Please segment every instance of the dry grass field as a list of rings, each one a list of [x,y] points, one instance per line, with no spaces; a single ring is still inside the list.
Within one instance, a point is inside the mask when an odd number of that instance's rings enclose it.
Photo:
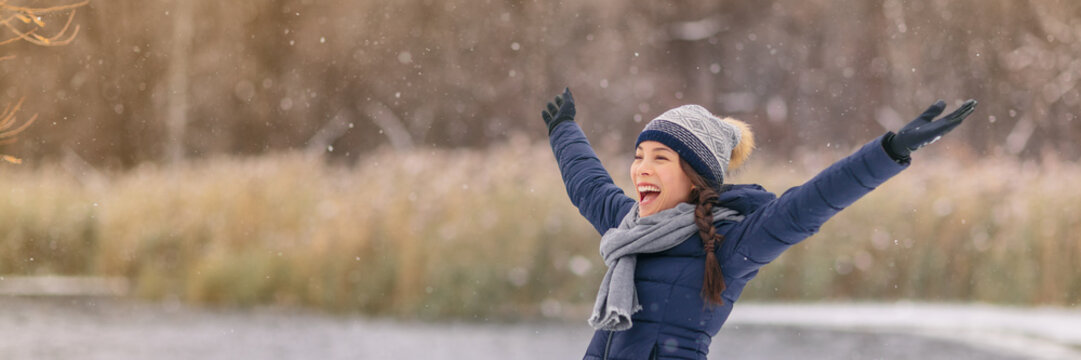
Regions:
[[[149,165],[95,179],[77,178],[57,165],[6,167],[0,179],[0,274],[21,275],[50,274],[121,276],[130,279],[133,293],[142,298],[231,306],[282,305],[419,318],[557,317],[591,302],[604,269],[596,248],[599,236],[569,203],[548,145],[519,137],[487,150],[374,151],[353,167],[330,165],[320,159],[291,153],[245,158],[221,157],[170,167]],[[1081,298],[1080,247],[1077,234],[1081,231],[1081,165],[1049,160],[1037,163],[1008,159],[955,156],[941,160],[927,154],[906,171],[828,222],[819,234],[798,245],[771,264],[746,288],[745,300],[872,300],[971,301],[1011,304],[1075,306]],[[782,162],[758,157],[734,177],[734,182],[757,182],[777,193],[805,181],[835,158],[821,157]],[[626,158],[602,155],[618,182],[625,181]]]

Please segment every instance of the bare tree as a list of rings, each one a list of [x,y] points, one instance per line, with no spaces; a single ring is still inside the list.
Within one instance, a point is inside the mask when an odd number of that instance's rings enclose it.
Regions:
[[[33,123],[37,116],[36,114],[30,117],[30,119],[19,125],[15,116],[22,104],[24,99],[20,99],[14,106],[6,108],[0,117],[0,145],[4,145],[12,143],[18,140],[16,136],[26,129]],[[5,154],[0,154],[0,159],[7,162],[17,164],[21,163],[21,159]]]
[[[0,0],[0,29],[8,34],[0,41],[0,45],[7,45],[18,41],[22,41],[41,46],[61,46],[70,43],[79,32],[79,25],[71,26],[76,13],[79,8],[88,4],[89,0],[71,4],[48,7],[30,7],[11,5],[5,0]],[[29,127],[37,119],[37,114],[32,115],[29,119],[20,124],[16,115],[19,111],[26,97],[19,99],[14,106],[8,105],[0,115],[0,145],[6,145],[17,141],[17,136]],[[50,35],[46,22],[46,18],[57,17],[62,19],[66,14],[66,19],[61,27]],[[0,160],[17,164],[21,163],[20,159],[10,155],[0,154]],[[0,61],[13,59],[15,55],[0,55]]]
[[[187,0],[178,0],[176,4],[172,34],[171,60],[168,72],[168,86],[169,90],[167,110],[167,134],[166,153],[169,161],[175,163],[184,159],[184,138],[186,133],[189,102],[189,66],[189,56],[192,46],[192,40],[194,33],[192,11],[192,2]]]

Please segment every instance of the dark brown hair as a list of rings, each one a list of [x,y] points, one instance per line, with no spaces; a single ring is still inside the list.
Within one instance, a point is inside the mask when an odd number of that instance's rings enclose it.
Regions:
[[[681,167],[694,186],[689,196],[688,202],[696,205],[695,214],[695,219],[706,255],[703,284],[701,295],[708,304],[723,305],[722,293],[726,287],[721,269],[714,250],[723,242],[724,237],[717,233],[712,223],[712,208],[718,197],[718,192],[710,186],[702,176],[691,167],[689,163],[681,159]]]

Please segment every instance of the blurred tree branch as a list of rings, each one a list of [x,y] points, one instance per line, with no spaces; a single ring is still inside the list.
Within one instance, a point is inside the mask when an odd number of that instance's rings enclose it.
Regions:
[[[79,26],[71,27],[73,20],[78,8],[88,4],[89,0],[66,5],[38,8],[9,5],[5,0],[0,0],[0,24],[5,29],[11,32],[14,36],[0,41],[0,45],[22,40],[41,46],[58,46],[65,45],[71,42],[79,32]],[[56,34],[49,36],[39,34],[37,30],[43,30],[46,26],[43,17],[56,14],[61,14],[66,12],[68,16],[64,24]]]
[[[79,25],[71,26],[78,9],[88,4],[89,0],[70,4],[47,7],[31,7],[12,5],[5,0],[0,0],[0,26],[11,33],[9,37],[0,40],[0,45],[7,45],[21,40],[38,46],[61,46],[70,43],[79,32]],[[8,105],[0,116],[0,145],[7,145],[17,141],[17,136],[28,128],[38,118],[36,113],[20,125],[16,116],[26,97],[19,99],[14,106]],[[64,25],[52,36],[43,35],[38,31],[44,31],[47,25],[44,19],[54,16],[63,16],[67,15]],[[20,158],[0,153],[0,160],[17,164],[21,163]],[[0,61],[13,59],[15,55],[0,55]]]
[[[0,116],[0,145],[6,145],[14,142],[17,140],[16,136],[30,126],[37,118],[36,114],[30,117],[31,118],[19,126],[15,116],[22,104],[25,98],[21,98],[13,107],[9,105]],[[0,154],[0,159],[15,164],[21,163],[21,159],[5,154]]]

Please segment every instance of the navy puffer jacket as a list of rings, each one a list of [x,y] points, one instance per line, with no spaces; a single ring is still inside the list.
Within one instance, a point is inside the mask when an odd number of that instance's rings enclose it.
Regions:
[[[706,359],[712,337],[720,330],[745,286],[758,272],[759,268],[773,260],[789,247],[813,234],[832,216],[908,166],[892,160],[882,147],[880,137],[826,169],[805,184],[791,188],[779,198],[757,185],[725,185],[719,198],[720,206],[737,210],[746,216],[742,222],[724,221],[713,224],[725,240],[717,251],[727,287],[722,294],[724,306],[707,307],[701,297],[705,257],[700,237],[696,233],[678,246],[659,253],[638,255],[635,283],[642,310],[632,315],[633,327],[626,331],[596,331],[583,359],[629,360],[634,359]],[[600,234],[617,226],[635,202],[613,183],[578,125],[568,121],[555,126],[549,138],[571,201]]]

